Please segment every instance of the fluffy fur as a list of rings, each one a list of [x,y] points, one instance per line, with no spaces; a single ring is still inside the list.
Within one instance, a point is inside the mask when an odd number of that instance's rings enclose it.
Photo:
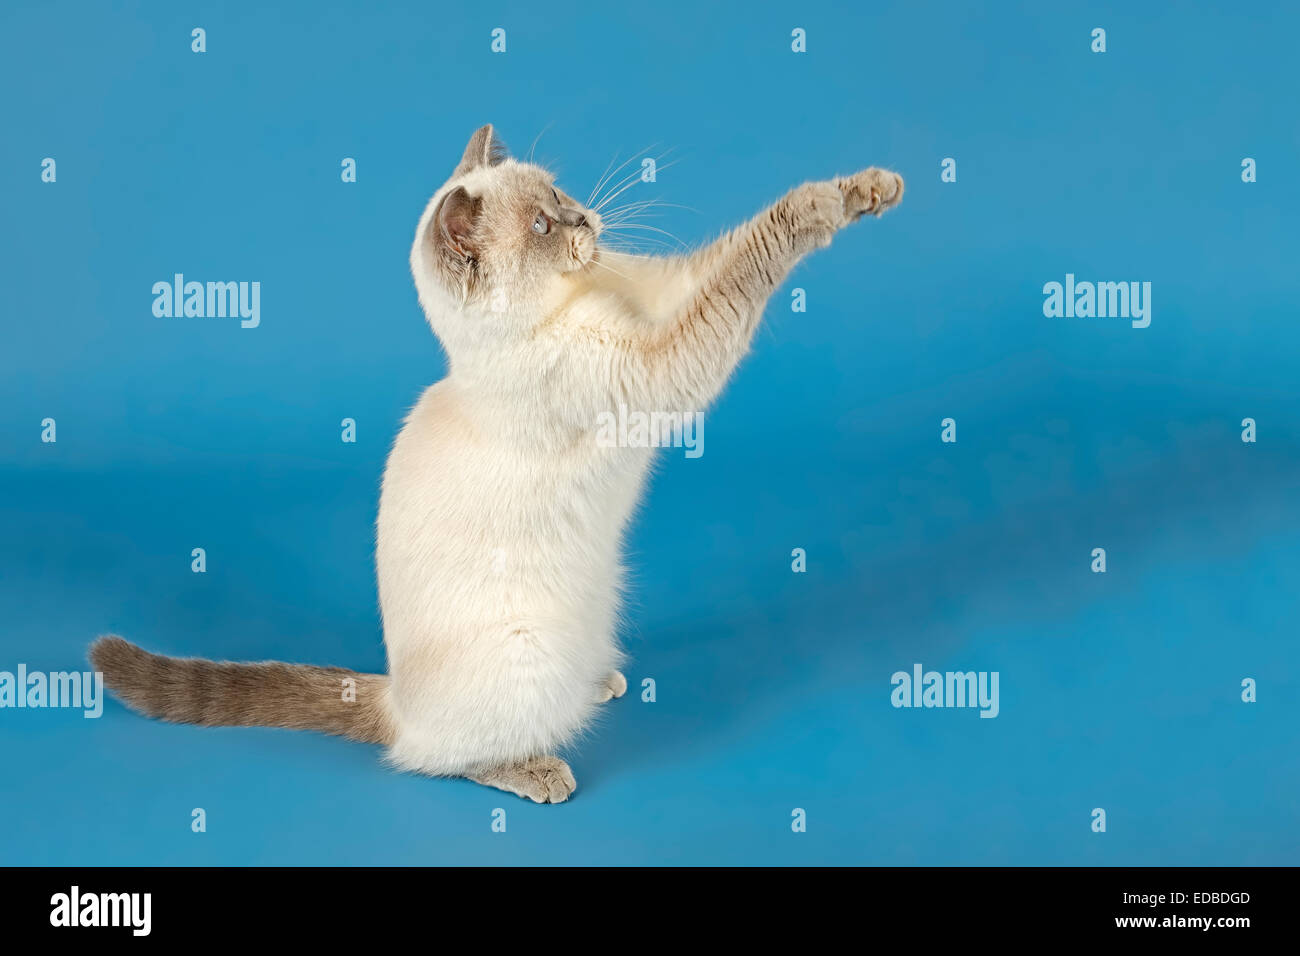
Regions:
[[[796,188],[749,222],[693,254],[659,258],[619,255],[598,246],[602,217],[557,189],[547,170],[507,158],[487,125],[475,133],[453,175],[431,198],[416,230],[410,261],[421,305],[449,358],[449,375],[426,391],[406,420],[387,462],[378,517],[377,570],[390,676],[275,663],[235,664],[158,657],[111,636],[94,644],[91,660],[119,696],[144,714],[180,722],[310,728],[383,744],[395,766],[433,775],[460,775],[543,802],[562,802],[576,787],[571,771],[555,754],[585,727],[600,703],[626,691],[616,634],[622,534],[645,481],[653,449],[598,446],[597,417],[618,408],[671,412],[702,411],[718,394],[746,351],[768,298],[803,255],[828,244],[837,230],[866,214],[879,214],[902,199],[902,178],[879,168]],[[347,683],[355,685],[355,701],[344,699]]]

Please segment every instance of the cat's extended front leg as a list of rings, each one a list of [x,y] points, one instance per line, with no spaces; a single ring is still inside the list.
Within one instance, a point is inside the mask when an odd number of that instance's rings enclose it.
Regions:
[[[544,756],[514,763],[497,766],[481,772],[467,775],[468,779],[530,799],[538,803],[562,803],[576,790],[576,782],[571,770],[566,762],[554,756]]]
[[[799,186],[761,214],[687,260],[686,267],[695,284],[680,314],[642,341],[631,363],[640,374],[628,378],[629,398],[653,408],[696,410],[713,400],[747,349],[767,301],[791,270],[807,253],[828,245],[837,230],[867,214],[879,214],[902,199],[903,181],[897,174],[872,167],[851,176]]]

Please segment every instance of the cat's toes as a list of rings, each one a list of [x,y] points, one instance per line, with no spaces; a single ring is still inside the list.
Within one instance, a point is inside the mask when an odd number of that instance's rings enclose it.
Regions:
[[[566,762],[554,756],[543,756],[518,763],[495,768],[470,778],[477,782],[503,790],[540,803],[558,803],[566,801],[576,789],[576,780]]]
[[[890,171],[873,167],[838,181],[845,203],[845,212],[852,220],[868,214],[879,216],[886,210],[901,201],[904,189],[903,177]]]
[[[525,796],[539,803],[558,803],[566,801],[576,789],[576,780],[568,764],[557,757],[547,756],[535,760],[525,765],[531,784]]]
[[[627,681],[624,675],[618,671],[614,671],[609,676],[600,691],[599,702],[606,702],[614,698],[620,698],[627,690]]]

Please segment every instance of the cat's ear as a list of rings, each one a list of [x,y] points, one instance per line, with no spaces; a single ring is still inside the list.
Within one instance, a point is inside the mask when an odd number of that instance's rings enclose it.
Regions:
[[[495,137],[492,125],[488,124],[479,128],[471,137],[460,162],[453,175],[459,176],[481,166],[492,166],[501,162],[507,157],[507,151],[504,145]]]
[[[464,187],[458,186],[447,194],[440,203],[432,224],[435,241],[443,245],[456,256],[466,261],[477,258],[478,248],[475,235],[482,200],[470,196]]]

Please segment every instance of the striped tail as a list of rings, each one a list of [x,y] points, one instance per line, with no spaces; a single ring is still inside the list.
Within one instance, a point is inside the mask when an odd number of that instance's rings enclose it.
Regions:
[[[92,644],[89,655],[93,668],[103,674],[105,682],[125,704],[139,713],[166,721],[211,726],[266,726],[319,731],[369,743],[391,745],[394,732],[387,701],[389,681],[386,675],[363,674],[342,668],[292,664],[277,662],[237,663],[154,655],[119,637],[105,635]],[[353,694],[346,694],[348,678],[355,682]]]

